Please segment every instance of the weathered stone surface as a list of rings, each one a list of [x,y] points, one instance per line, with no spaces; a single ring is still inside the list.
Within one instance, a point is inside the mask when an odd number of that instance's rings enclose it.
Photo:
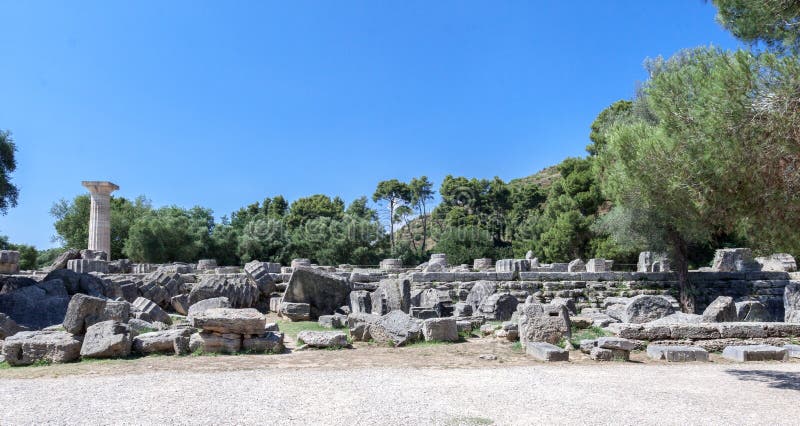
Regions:
[[[276,286],[271,274],[280,272],[280,264],[268,262],[252,261],[244,265],[244,270],[247,275],[259,289],[262,297],[267,298],[274,292],[276,291]]]
[[[172,297],[170,303],[173,309],[178,313],[182,315],[188,315],[188,311],[190,306],[189,303],[189,298],[188,294],[181,294]]]
[[[310,305],[311,319],[316,318],[321,315],[332,314],[340,307],[348,304],[348,299],[351,288],[348,280],[337,275],[309,268],[301,267],[294,270],[283,297],[283,303],[306,303]]]
[[[326,332],[305,330],[298,333],[298,341],[300,341],[304,344],[310,347],[321,348],[331,348],[344,347],[348,346],[347,336],[344,332],[334,331]]]
[[[293,259],[290,264],[291,268],[294,270],[301,267],[310,267],[311,263],[310,259],[303,258],[299,258],[297,259]]]
[[[526,354],[540,361],[550,362],[563,361],[569,361],[569,352],[559,347],[549,343],[541,342],[529,342],[525,344]]]
[[[41,282],[46,282],[58,279],[62,281],[66,290],[69,295],[80,293],[96,297],[102,297],[106,296],[104,283],[101,279],[93,275],[87,274],[82,274],[66,269],[60,269],[49,272]]]
[[[800,281],[790,281],[788,285],[785,286],[784,293],[784,302],[785,322],[790,323],[795,323],[800,324]]]
[[[477,271],[482,271],[493,270],[493,262],[491,258],[481,258],[479,259],[474,259],[473,265],[473,269]]]
[[[567,272],[586,272],[586,264],[580,259],[575,259],[568,264]]]
[[[478,312],[480,306],[489,296],[495,293],[497,289],[497,285],[495,282],[487,281],[477,281],[470,290],[466,299],[465,303],[471,306],[473,312]]]
[[[495,267],[495,271],[499,273],[513,273],[529,271],[530,269],[530,261],[526,259],[501,259],[496,262]]]
[[[29,365],[39,362],[50,362],[59,363],[75,361],[80,357],[81,343],[79,338],[69,333],[60,331],[23,331],[5,339],[2,351],[6,362],[13,366]]]
[[[629,359],[630,352],[625,350],[603,348],[595,346],[591,350],[589,354],[591,359],[597,361],[628,361]]]
[[[12,319],[18,324],[33,329],[40,329],[63,322],[70,299],[61,280],[52,280],[39,283],[26,278],[4,277],[0,281],[2,288],[0,292],[0,311]]]
[[[636,346],[635,342],[627,339],[616,337],[599,337],[595,342],[596,346],[604,349],[621,350],[626,351],[630,351],[634,350]]]
[[[674,313],[675,311],[672,305],[665,297],[655,296],[640,295],[633,298],[627,304],[620,320],[626,323],[643,323],[650,322]]]
[[[557,343],[563,338],[569,338],[571,335],[571,325],[568,312],[565,306],[546,305],[531,303],[527,303],[523,305],[518,321],[519,333],[519,338],[523,345],[529,342],[545,342],[553,344]]]
[[[381,280],[377,289],[371,295],[371,304],[372,302],[371,312],[376,314],[383,315],[395,310],[398,310],[406,313],[410,313],[411,301],[411,284],[409,280],[402,278],[396,279],[385,279]]]
[[[242,339],[241,351],[249,353],[281,353],[285,351],[284,342],[284,337],[283,333],[267,331],[262,336],[256,336],[246,337]]]
[[[652,345],[647,345],[647,354],[651,359],[672,362],[707,362],[709,356],[707,351],[697,346],[674,346]]]
[[[574,300],[569,298],[556,297],[551,300],[549,304],[556,305],[561,305],[565,306],[571,315],[577,314],[577,307]]]
[[[132,304],[133,317],[150,322],[160,322],[166,324],[171,324],[172,321],[168,314],[156,304],[148,299],[139,296]]]
[[[176,353],[176,339],[183,337],[188,338],[191,334],[191,329],[185,328],[183,329],[176,329],[151,332],[140,334],[133,338],[132,345],[132,351],[136,353],[143,354],[159,353],[168,354]]]
[[[800,358],[800,345],[792,344],[788,344],[784,345],[784,347],[787,351],[787,353],[788,357],[793,358]]]
[[[367,341],[371,339],[369,331],[370,325],[377,322],[382,318],[379,315],[363,313],[350,313],[347,321],[351,337],[357,341]]]
[[[6,315],[0,312],[0,340],[2,340],[17,333],[21,331],[27,331],[27,328],[16,323],[13,319]]]
[[[76,249],[68,249],[57,257],[51,264],[49,267],[45,268],[45,271],[49,272],[54,270],[61,269],[66,269],[68,260],[76,259],[80,259],[81,257],[80,251]]]
[[[641,252],[639,256],[637,267],[637,271],[645,273],[650,272],[665,272],[670,271],[669,261],[667,255],[663,253],[645,252]]]
[[[600,273],[605,272],[611,268],[607,269],[606,267],[608,263],[605,259],[594,258],[590,259],[586,262],[586,272],[595,273]]]
[[[104,312],[107,300],[82,294],[75,294],[70,301],[63,322],[64,329],[70,333],[79,335],[83,334],[89,326],[97,322],[102,316]]]
[[[797,271],[797,264],[795,259],[792,255],[785,253],[779,253],[764,257],[758,257],[754,260],[761,265],[761,271],[784,272],[793,272]]]
[[[703,321],[708,323],[717,322],[732,322],[737,321],[736,307],[732,297],[724,296],[719,296],[705,309],[702,315]]]
[[[212,270],[216,268],[218,266],[217,263],[216,259],[199,259],[197,265],[197,270],[200,271]]]
[[[391,343],[398,347],[422,339],[422,322],[399,310],[395,310],[381,317],[381,319],[370,325],[369,330],[372,339],[378,343]]]
[[[614,319],[620,321],[625,317],[625,311],[627,304],[614,304],[606,307],[605,314]]]
[[[423,323],[422,330],[425,341],[440,341],[453,342],[459,340],[458,330],[455,318],[432,318],[430,319],[426,319]]]
[[[703,322],[703,316],[696,314],[689,314],[681,312],[676,312],[666,316],[653,321],[648,322],[647,324],[652,325],[686,324],[698,324]]]
[[[279,309],[279,314],[282,316],[287,318],[292,321],[307,321],[311,320],[311,308],[309,304],[305,303],[301,303],[281,302]]]
[[[187,316],[191,317],[200,313],[204,312],[206,310],[216,308],[230,308],[231,305],[227,297],[217,297],[203,300],[195,303],[190,306],[187,312]]]
[[[635,340],[660,341],[665,340],[691,340],[730,339],[783,338],[791,338],[800,335],[800,324],[741,322],[728,323],[675,324],[667,325],[635,324],[618,323],[609,325],[608,329],[620,337]]]
[[[759,361],[772,361],[770,360],[783,361],[788,359],[788,352],[786,348],[766,345],[753,345],[751,346],[728,346],[723,351],[722,356],[727,359],[738,362]]]
[[[716,250],[714,259],[712,263],[711,270],[716,272],[752,271],[760,269],[760,265],[757,264],[753,258],[752,251],[748,248],[735,248],[731,249],[720,249]]]
[[[222,334],[222,335],[206,332],[199,332],[191,335],[189,343],[189,349],[191,352],[208,353],[227,353],[231,354],[240,351],[242,344],[242,336],[238,334]]]
[[[230,305],[235,308],[249,308],[254,306],[259,298],[261,293],[258,287],[243,274],[237,275],[214,275],[206,274],[201,276],[200,281],[193,285],[189,297],[190,306],[203,300],[220,297],[226,297],[229,301]]]
[[[190,320],[192,326],[209,332],[213,332],[224,334],[259,335],[265,330],[266,320],[263,314],[254,309],[212,308],[192,316]]]
[[[472,316],[473,312],[473,307],[465,302],[459,302],[454,305],[453,316],[458,317],[467,317]]]
[[[347,319],[347,315],[337,314],[332,315],[323,315],[318,318],[318,324],[323,327],[328,328],[342,328],[346,327]]]
[[[350,293],[349,297],[350,301],[349,305],[352,313],[371,313],[372,307],[371,293],[365,290],[355,290]]]
[[[483,301],[479,308],[479,312],[488,319],[493,320],[505,321],[509,320],[517,308],[519,301],[514,297],[506,293],[502,294],[496,293],[491,295]]]
[[[171,298],[180,294],[184,294],[187,290],[183,277],[177,272],[170,268],[162,267],[150,273],[143,278],[138,290],[141,296],[154,302],[163,308],[168,308],[171,303]]]
[[[126,301],[107,300],[105,306],[103,313],[100,319],[101,321],[112,320],[124,323],[128,322],[131,316],[132,305]]]
[[[114,320],[110,320],[97,323],[87,328],[85,334],[80,352],[81,356],[87,358],[107,358],[124,357],[130,355],[132,342],[128,325]]]
[[[71,270],[78,273],[87,273],[96,272],[104,274],[109,273],[108,262],[104,260],[82,259],[75,259],[73,260],[69,260],[67,264],[67,269]]]
[[[770,321],[771,316],[765,305],[759,301],[753,300],[744,301],[735,303],[735,306],[737,314],[737,321],[744,322],[765,322]]]

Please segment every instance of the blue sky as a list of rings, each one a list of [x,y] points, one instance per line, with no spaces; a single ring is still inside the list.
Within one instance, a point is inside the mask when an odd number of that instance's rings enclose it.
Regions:
[[[438,185],[446,174],[509,179],[529,175],[566,157],[584,155],[590,124],[601,109],[619,99],[632,97],[637,82],[646,78],[642,60],[704,44],[735,48],[737,42],[714,21],[714,6],[701,0],[548,2],[542,1],[314,1],[270,2],[132,1],[0,1],[0,128],[11,130],[18,146],[18,169],[13,178],[21,191],[19,206],[0,219],[0,232],[15,242],[51,248],[54,231],[48,210],[55,201],[84,193],[81,180],[112,180],[122,188],[115,194],[132,198],[143,193],[156,205],[207,206],[219,216],[266,197],[281,194],[291,200],[316,193],[339,195],[348,202],[361,195],[371,195],[378,180],[428,175]]]

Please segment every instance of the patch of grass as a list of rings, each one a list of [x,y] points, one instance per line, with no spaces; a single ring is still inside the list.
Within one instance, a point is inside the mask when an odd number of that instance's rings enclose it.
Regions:
[[[573,328],[572,333],[572,337],[569,342],[576,348],[580,347],[580,340],[592,340],[601,337],[609,336],[610,334],[605,330],[600,327],[593,326],[586,329],[579,329]]]
[[[793,336],[789,338],[789,344],[796,345],[800,345],[800,340],[795,336]]]
[[[5,369],[10,369],[11,367],[11,365],[4,361],[5,362],[0,362],[0,370]]]
[[[297,335],[302,331],[337,331],[337,329],[333,329],[320,326],[318,322],[312,321],[301,321],[295,322],[284,320],[277,321],[280,332],[282,332],[293,339],[297,340]],[[338,330],[344,331],[349,335],[349,329],[339,329]]]
[[[520,341],[517,341],[512,344],[511,349],[513,352],[520,353],[524,353],[525,351]]]
[[[489,418],[479,417],[466,417],[462,416],[460,417],[456,417],[445,423],[445,425],[460,425],[479,426],[492,425],[496,423]]]
[[[38,360],[33,363],[29,365],[32,367],[39,367],[50,366],[52,363],[52,361],[48,360]]]

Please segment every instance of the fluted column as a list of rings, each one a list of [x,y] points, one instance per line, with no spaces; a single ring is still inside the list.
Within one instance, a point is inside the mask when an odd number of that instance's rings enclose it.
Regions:
[[[114,191],[120,188],[116,185],[110,182],[90,181],[85,181],[81,184],[90,191],[91,201],[89,232],[88,249],[98,251],[102,251],[106,253],[109,261],[111,259],[110,211],[110,194]]]

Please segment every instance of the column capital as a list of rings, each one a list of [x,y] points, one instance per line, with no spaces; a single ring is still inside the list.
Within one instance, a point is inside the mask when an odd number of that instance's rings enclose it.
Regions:
[[[114,191],[118,190],[120,188],[117,185],[107,181],[82,181],[82,186],[86,187],[92,194],[109,195]]]

